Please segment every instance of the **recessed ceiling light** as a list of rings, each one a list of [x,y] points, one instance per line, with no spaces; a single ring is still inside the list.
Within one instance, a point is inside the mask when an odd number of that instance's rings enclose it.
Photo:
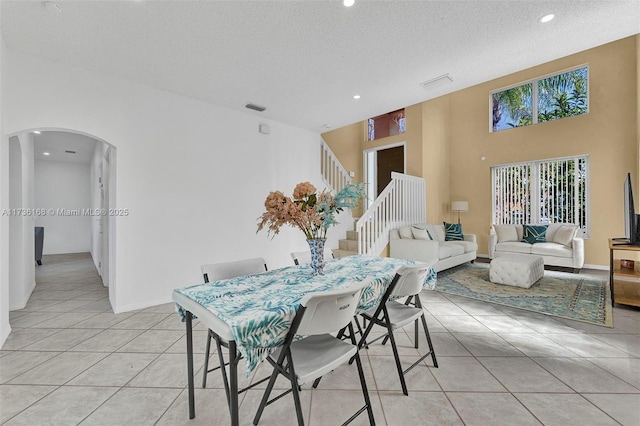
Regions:
[[[43,5],[49,12],[60,13],[62,12],[62,7],[52,1],[45,1],[44,0]]]
[[[43,155],[48,156],[51,154],[48,152],[43,152]]]
[[[359,100],[357,99],[360,99],[360,95],[355,95],[354,94],[353,99]]]
[[[540,24],[541,23],[545,23],[549,22],[554,19],[555,15],[553,14],[548,14],[543,16],[539,19]]]
[[[355,1],[356,0],[343,0],[343,5],[346,7],[350,7],[354,5]]]
[[[36,130],[37,131],[32,132],[35,134],[41,134],[41,132]]]

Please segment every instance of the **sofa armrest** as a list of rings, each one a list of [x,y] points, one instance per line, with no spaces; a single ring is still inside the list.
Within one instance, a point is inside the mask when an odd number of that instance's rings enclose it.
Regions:
[[[488,252],[489,258],[493,259],[495,252],[495,250],[498,240],[497,234],[493,233],[490,233],[488,239]]]
[[[465,241],[474,242],[472,243],[477,243],[477,239],[475,234],[464,234],[463,236]]]
[[[572,242],[573,258],[573,264],[575,269],[579,269],[583,267],[584,263],[584,238],[574,238]]]
[[[439,242],[430,240],[402,239],[395,239],[390,241],[390,257],[404,259],[413,260],[422,262],[433,263],[439,260]]]

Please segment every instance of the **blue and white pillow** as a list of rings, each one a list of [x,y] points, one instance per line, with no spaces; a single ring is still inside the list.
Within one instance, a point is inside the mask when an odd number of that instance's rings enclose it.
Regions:
[[[523,237],[522,242],[526,242],[530,244],[538,243],[542,242],[546,242],[546,237],[547,225],[523,225]]]
[[[445,230],[445,241],[460,241],[464,240],[464,236],[463,236],[461,224],[454,224],[443,222]]]

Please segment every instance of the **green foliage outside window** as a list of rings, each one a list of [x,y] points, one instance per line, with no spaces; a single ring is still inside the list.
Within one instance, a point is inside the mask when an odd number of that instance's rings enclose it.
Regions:
[[[588,67],[581,68],[538,80],[491,94],[492,114],[492,132],[547,121],[584,114],[588,112]],[[533,102],[534,96],[537,97],[537,103]]]

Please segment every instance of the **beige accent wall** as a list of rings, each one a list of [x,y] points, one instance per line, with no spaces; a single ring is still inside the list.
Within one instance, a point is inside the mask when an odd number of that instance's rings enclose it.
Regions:
[[[453,196],[468,199],[471,211],[465,215],[464,229],[477,234],[480,253],[487,253],[487,239],[491,221],[491,165],[587,154],[590,159],[591,237],[585,241],[585,264],[609,265],[607,238],[624,235],[623,210],[623,183],[626,173],[630,171],[636,177],[638,172],[637,113],[637,37],[635,36],[576,54],[457,92],[450,95],[451,126],[450,167],[451,192]],[[492,133],[489,132],[489,94],[492,90],[583,64],[589,64],[589,114]]]
[[[461,215],[464,232],[477,234],[480,254],[487,254],[488,235],[491,227],[491,165],[588,154],[590,159],[591,235],[585,242],[586,264],[608,265],[608,238],[624,235],[623,210],[623,182],[627,172],[631,172],[635,181],[636,198],[640,199],[639,168],[640,164],[640,34],[531,68],[406,108],[407,133],[372,142],[366,142],[366,121],[322,134],[324,138],[348,170],[353,170],[362,178],[362,150],[406,140],[408,148],[408,173],[425,177],[427,189],[427,222],[455,221],[457,217],[448,209],[452,200],[469,201],[470,211]],[[493,133],[489,131],[490,110],[489,95],[494,90],[584,64],[589,64],[590,81],[589,94],[590,110],[588,114]]]

